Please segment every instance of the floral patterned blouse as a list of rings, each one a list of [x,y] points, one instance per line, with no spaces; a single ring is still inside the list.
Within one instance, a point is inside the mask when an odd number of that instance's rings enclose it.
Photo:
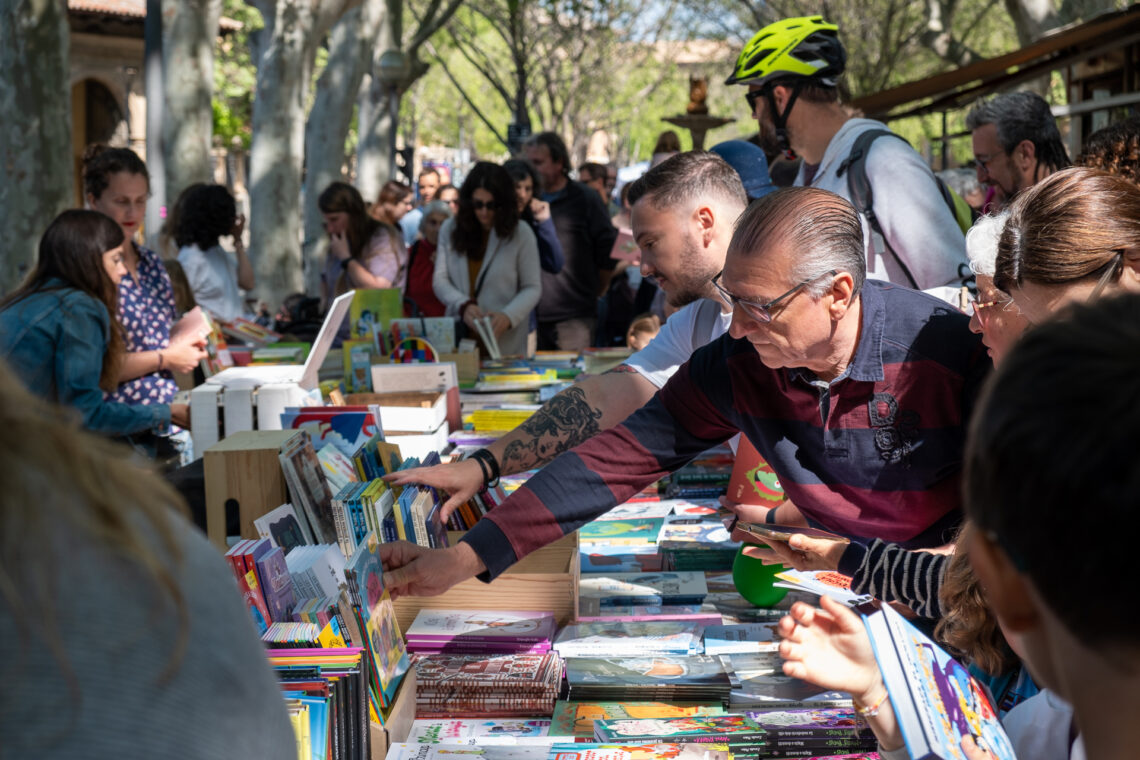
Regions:
[[[168,347],[170,339],[170,329],[176,317],[175,305],[171,280],[158,255],[149,249],[139,246],[138,282],[129,273],[122,278],[119,287],[119,319],[125,330],[126,351],[133,352],[158,350]],[[168,369],[121,383],[115,392],[107,396],[108,400],[132,405],[169,404],[179,388]]]

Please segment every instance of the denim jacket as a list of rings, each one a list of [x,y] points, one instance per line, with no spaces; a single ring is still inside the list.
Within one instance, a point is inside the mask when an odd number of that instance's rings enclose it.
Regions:
[[[59,289],[37,291],[6,307],[0,313],[0,354],[29,390],[51,401],[77,408],[87,429],[113,437],[149,430],[159,435],[168,431],[170,422],[170,407],[164,404],[134,406],[106,401],[99,382],[103,359],[110,337],[111,321],[105,306],[95,298],[56,279],[45,282],[46,287]]]

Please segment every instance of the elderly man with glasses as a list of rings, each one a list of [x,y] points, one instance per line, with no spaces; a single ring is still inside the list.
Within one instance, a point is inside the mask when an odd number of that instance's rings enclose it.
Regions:
[[[429,551],[404,543],[384,544],[385,582],[396,594],[433,594],[473,575],[490,580],[531,551],[557,539],[639,492],[642,488],[741,431],[777,472],[784,490],[810,524],[858,539],[881,538],[913,549],[943,545],[951,538],[961,516],[960,475],[965,428],[979,387],[991,365],[978,338],[967,329],[968,317],[929,295],[866,278],[863,236],[856,210],[838,195],[815,188],[788,188],[755,202],[740,219],[715,286],[734,307],[729,333],[696,351],[652,400],[622,423],[558,457],[482,520],[453,548]]]

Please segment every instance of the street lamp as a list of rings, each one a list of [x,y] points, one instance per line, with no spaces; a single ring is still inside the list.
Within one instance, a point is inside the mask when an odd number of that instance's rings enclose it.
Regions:
[[[390,138],[389,151],[389,175],[394,176],[396,171],[398,111],[399,105],[399,89],[406,79],[408,72],[408,59],[402,50],[394,49],[389,49],[382,54],[378,63],[377,74],[389,97]]]

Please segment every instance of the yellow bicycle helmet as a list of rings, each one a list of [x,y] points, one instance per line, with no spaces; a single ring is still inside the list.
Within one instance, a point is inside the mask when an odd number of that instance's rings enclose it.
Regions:
[[[744,47],[726,84],[762,85],[773,79],[789,76],[800,76],[815,79],[824,86],[833,87],[845,68],[846,53],[838,38],[838,27],[825,21],[822,15],[784,19],[769,25],[759,31]]]

